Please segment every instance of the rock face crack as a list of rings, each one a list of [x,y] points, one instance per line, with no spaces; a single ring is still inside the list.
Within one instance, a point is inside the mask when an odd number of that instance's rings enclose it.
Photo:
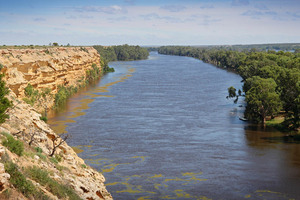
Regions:
[[[80,188],[82,189],[84,193],[88,193],[90,191],[88,190],[82,186]]]
[[[97,190],[96,195],[102,199],[104,199],[104,198],[101,192],[99,190],[98,192]]]

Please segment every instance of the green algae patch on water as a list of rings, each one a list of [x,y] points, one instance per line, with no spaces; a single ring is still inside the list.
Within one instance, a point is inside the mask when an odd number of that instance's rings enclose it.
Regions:
[[[134,156],[130,158],[140,158],[142,160],[139,161],[139,160],[134,163],[138,162],[144,162],[146,157],[147,156]]]
[[[149,177],[153,179],[156,178],[160,178],[165,177],[161,174],[154,174],[156,175]]]
[[[136,200],[151,200],[152,199],[151,196],[142,196],[144,197],[140,197]]]
[[[132,163],[117,163],[119,164],[114,163],[112,164],[111,164],[103,166],[103,170],[102,168],[101,173],[109,173],[113,171],[117,166],[122,165],[127,165]]]
[[[134,185],[130,184],[127,182],[125,183],[121,183],[126,186],[126,189],[121,191],[115,191],[118,193],[145,193],[156,194],[155,192],[147,191],[143,190],[141,185]]]
[[[182,176],[187,176],[191,177],[187,180],[194,181],[207,181],[207,179],[197,178],[196,176],[204,174],[202,172],[198,173],[186,172],[187,173],[182,173]]]
[[[275,199],[286,200],[295,200],[297,199],[291,198],[286,194],[280,193],[282,192],[278,192],[267,190],[257,190],[251,194],[248,194],[244,196],[245,199],[254,200],[258,199],[271,200]]]
[[[72,147],[72,148],[75,152],[76,153],[78,154],[83,152],[84,150],[81,149],[77,147]]]
[[[182,178],[177,177],[173,178],[167,178],[163,181],[166,182],[171,182],[169,181],[178,182],[183,182],[182,185],[187,185],[189,183],[194,183],[202,181],[207,181],[207,179],[200,178],[196,177],[203,174],[202,172],[198,173],[186,172],[187,173],[182,173]],[[190,178],[187,178],[188,177]]]
[[[51,125],[51,129],[57,134],[59,135],[62,134],[67,133],[66,128],[68,127],[67,123],[76,123],[76,121],[69,119],[66,120],[57,122],[58,123],[50,123],[52,122],[48,123]]]

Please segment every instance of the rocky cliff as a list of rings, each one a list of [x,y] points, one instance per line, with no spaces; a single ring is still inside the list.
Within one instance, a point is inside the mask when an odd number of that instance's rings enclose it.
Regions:
[[[1,72],[5,74],[7,85],[11,90],[8,98],[13,102],[13,107],[8,109],[9,119],[4,123],[0,125],[0,140],[2,140],[0,147],[0,199],[38,199],[34,194],[25,192],[19,188],[14,179],[13,174],[9,173],[7,166],[9,162],[15,163],[18,171],[26,177],[26,180],[30,181],[36,189],[36,191],[40,191],[46,195],[48,199],[70,199],[52,188],[50,183],[43,184],[42,180],[36,179],[29,173],[34,169],[39,169],[47,172],[51,183],[56,183],[70,187],[80,198],[90,200],[95,199],[112,199],[104,184],[105,178],[98,172],[85,164],[83,159],[79,158],[72,148],[62,141],[62,137],[58,136],[44,121],[40,120],[41,114],[33,107],[22,100],[25,95],[23,90],[29,83],[37,89],[47,88],[51,88],[51,93],[55,94],[59,85],[70,86],[74,86],[78,85],[78,80],[84,80],[86,74],[86,70],[90,69],[93,63],[100,66],[100,56],[94,49],[89,47],[81,48],[75,48],[70,48],[33,49],[23,50],[0,50],[0,62],[4,67]],[[24,152],[21,156],[16,154],[14,148],[4,145],[3,141],[6,140],[7,133],[24,144]],[[57,146],[54,156],[50,156],[54,146]]]
[[[92,64],[96,64],[100,68],[100,56],[96,50],[92,47],[59,47],[57,48],[31,49],[4,49],[0,50],[0,63],[4,66],[1,72],[5,74],[6,85],[14,92],[19,99],[21,99],[25,97],[24,89],[30,84],[36,89],[40,91],[43,89],[51,89],[51,94],[56,94],[60,85],[67,87],[72,86],[76,86],[86,78],[86,71],[92,68]],[[48,108],[52,107],[54,102],[54,97],[47,101],[48,105]],[[35,105],[35,108],[40,110],[39,105]]]

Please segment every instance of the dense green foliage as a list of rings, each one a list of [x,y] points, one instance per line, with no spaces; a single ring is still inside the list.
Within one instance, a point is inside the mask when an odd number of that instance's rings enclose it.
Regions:
[[[98,45],[93,47],[100,53],[102,59],[104,59],[109,62],[112,61],[123,61],[138,60],[147,59],[148,55],[149,57],[149,53],[146,49],[139,46],[130,46],[126,44],[125,45],[111,46],[106,47],[104,46],[100,46]]]
[[[6,112],[7,109],[12,106],[12,103],[8,100],[9,99],[5,96],[9,94],[9,90],[6,86],[5,81],[1,79],[4,77],[4,74],[0,73],[0,124],[2,123],[9,117],[7,113]],[[3,67],[2,63],[1,65],[0,63],[0,72]]]
[[[252,49],[260,50],[262,51],[273,50],[280,51],[278,50],[287,51],[291,51],[299,49],[300,51],[300,43],[280,43],[278,44],[260,44],[242,45],[233,45],[221,46],[229,50],[235,50],[240,51]]]
[[[2,142],[3,146],[5,146],[12,152],[20,156],[22,156],[24,149],[23,142],[20,141],[15,139],[14,138],[13,136],[6,133],[2,133],[5,137]]]
[[[49,177],[48,172],[42,169],[35,166],[33,167],[31,167],[26,170],[26,174],[33,180],[34,180],[39,183],[43,186],[45,186],[48,191],[55,195],[60,199],[68,197],[68,199],[77,200],[81,199],[74,191],[72,188],[66,185],[59,184],[58,182],[53,179]]]
[[[200,59],[205,62],[210,63],[219,67],[232,70],[240,74],[243,79],[244,84],[243,89],[245,93],[247,105],[246,109],[245,116],[254,121],[259,121],[263,123],[266,117],[275,117],[279,110],[282,109],[285,111],[285,126],[291,129],[297,129],[300,125],[300,119],[299,115],[300,109],[300,54],[297,50],[294,53],[281,51],[258,51],[254,49],[239,51],[227,50],[223,48],[210,48],[175,46],[159,47],[159,53],[173,55],[188,56]],[[234,97],[235,92],[232,87],[229,91],[229,96]],[[257,108],[264,106],[263,110]],[[262,90],[265,86],[266,90]]]
[[[272,78],[265,79],[258,76],[253,76],[253,77],[246,80],[250,86],[246,96],[246,99],[247,105],[245,113],[245,117],[252,121],[265,123],[267,115],[268,116],[274,116],[278,114],[281,109],[281,103],[278,92],[277,94],[276,91],[277,85],[275,82]]]
[[[115,61],[121,61],[140,60],[145,59],[149,56],[149,52],[144,48],[142,48],[138,46],[130,46],[126,44],[127,45],[109,46],[102,46],[98,45],[93,47],[99,52],[99,53],[101,57],[101,65],[103,73],[114,72],[114,68],[110,68],[108,65],[108,62]]]
[[[114,72],[115,71],[114,68],[110,67],[109,68],[108,61],[102,58],[100,62],[102,69],[103,73],[106,74],[104,73]]]

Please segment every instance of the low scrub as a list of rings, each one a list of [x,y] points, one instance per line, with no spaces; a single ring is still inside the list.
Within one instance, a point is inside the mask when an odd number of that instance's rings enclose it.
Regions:
[[[39,96],[39,91],[34,89],[34,87],[30,84],[28,84],[25,88],[25,92],[26,98],[23,99],[24,101],[32,106],[34,105],[36,101],[39,98],[40,94]]]
[[[76,87],[70,86],[72,87],[58,86],[58,91],[55,96],[55,107],[57,108],[65,104],[67,100],[70,96],[78,91],[78,88]]]
[[[23,142],[22,142],[18,140],[14,139],[14,137],[6,133],[2,133],[5,137],[2,142],[3,146],[7,147],[10,151],[18,155],[18,156],[22,156],[24,150],[24,146]]]
[[[31,181],[27,180],[23,173],[19,170],[17,165],[10,161],[9,161],[5,163],[5,171],[10,174],[10,183],[19,191],[25,196],[29,198],[32,197],[35,199],[46,200],[50,199],[49,198],[49,197],[45,195],[39,190],[35,187]]]
[[[92,69],[87,70],[86,73],[86,80],[89,82],[93,81],[100,77],[101,73],[100,75],[100,71],[96,64],[92,64]]]
[[[61,184],[49,177],[48,172],[39,168],[35,166],[33,167],[31,167],[26,170],[26,174],[32,179],[39,183],[43,186],[49,191],[53,194],[57,196],[59,199],[68,197],[70,199],[74,200],[81,199],[74,191],[73,189],[68,186],[64,185]]]

